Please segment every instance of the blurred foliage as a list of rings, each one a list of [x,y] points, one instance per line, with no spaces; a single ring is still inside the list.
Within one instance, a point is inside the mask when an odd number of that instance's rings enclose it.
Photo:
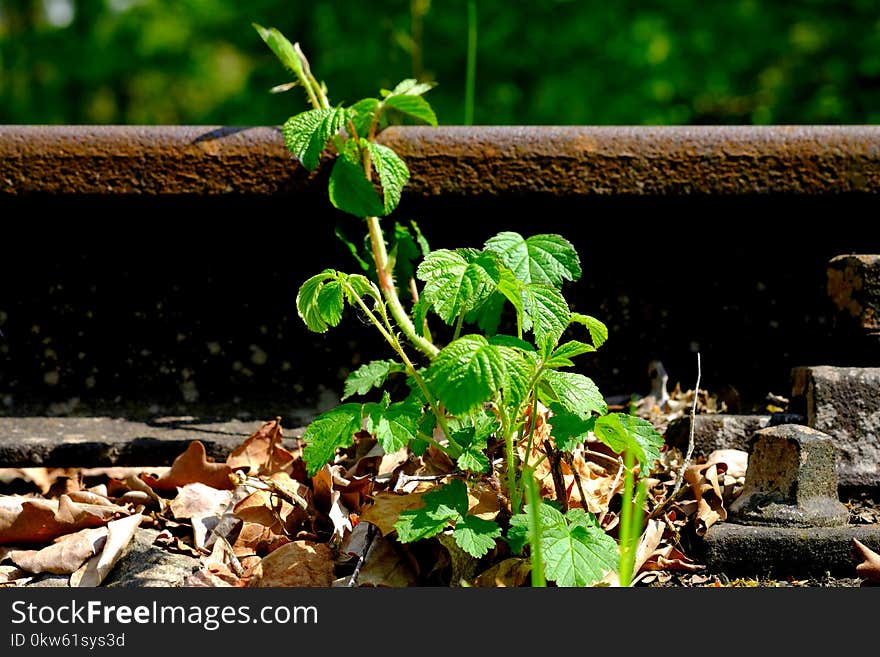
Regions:
[[[72,123],[276,125],[306,106],[299,89],[277,97],[267,90],[290,79],[251,27],[251,22],[273,26],[301,44],[337,102],[350,102],[409,76],[440,81],[430,98],[443,125],[463,122],[468,0],[277,1],[271,0],[0,0],[0,123]],[[726,1],[540,0],[513,3],[502,0],[478,0],[479,30],[475,122],[481,124],[651,124],[880,123],[880,4],[875,0]]]

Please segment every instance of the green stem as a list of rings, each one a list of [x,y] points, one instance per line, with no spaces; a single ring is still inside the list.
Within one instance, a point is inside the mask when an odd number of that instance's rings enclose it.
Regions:
[[[377,217],[367,217],[370,240],[380,288],[393,318],[397,325],[415,347],[430,358],[434,358],[439,353],[439,349],[432,343],[417,333],[415,327],[401,303],[393,278],[381,227]]]
[[[542,553],[540,540],[541,536],[541,530],[539,506],[542,502],[539,496],[532,468],[524,468],[523,475],[528,512],[528,523],[531,569],[531,583],[533,587],[546,587],[546,580],[544,574]]]
[[[464,316],[463,312],[459,314],[459,315],[456,321],[456,325],[454,329],[454,332],[452,340],[453,341],[459,338],[463,326]]]
[[[465,92],[464,125],[473,125],[474,119],[474,111],[476,76],[476,65],[477,43],[478,28],[477,23],[477,0],[468,0],[468,32],[467,51]]]

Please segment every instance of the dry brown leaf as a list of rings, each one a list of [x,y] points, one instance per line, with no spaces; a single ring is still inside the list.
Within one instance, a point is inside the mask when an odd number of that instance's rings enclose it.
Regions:
[[[0,565],[0,587],[18,587],[27,585],[33,578],[33,574],[14,565]]]
[[[81,490],[69,493],[68,495],[73,502],[110,506],[115,506],[117,503],[109,499],[106,495],[102,495],[94,492]]]
[[[21,544],[44,544],[59,536],[85,529],[103,526],[116,517],[129,514],[124,507],[75,503],[66,494],[55,500],[10,496],[0,496],[0,545]]]
[[[84,562],[102,550],[108,533],[106,526],[101,528],[85,529],[58,538],[50,545],[39,550],[13,550],[7,556],[18,566],[32,573],[71,574],[81,567]]]
[[[254,554],[259,555],[265,555],[285,544],[291,542],[291,539],[284,535],[273,532],[271,528],[259,523],[244,522],[233,547],[236,556],[241,557]]]
[[[249,586],[254,587],[330,587],[334,579],[334,553],[327,544],[310,541],[294,541],[278,548],[263,559],[255,570]]]
[[[697,511],[694,519],[695,529],[698,536],[704,536],[708,529],[717,522],[726,520],[727,512],[723,503],[723,496],[718,479],[719,469],[726,469],[725,464],[718,463],[708,464],[692,465],[685,470],[684,479],[688,484],[697,502]]]
[[[420,509],[425,505],[421,493],[400,494],[387,492],[379,492],[372,496],[373,503],[365,508],[361,516],[361,521],[369,522],[377,527],[384,537],[395,532],[394,525],[402,511]],[[427,482],[420,482],[423,490],[428,490],[432,487],[424,485]]]
[[[86,562],[82,567],[72,574],[70,581],[70,587],[95,587],[100,585],[122,556],[133,538],[136,530],[143,518],[139,513],[131,516],[108,522],[106,540],[100,552]]]
[[[180,487],[176,496],[170,504],[169,507],[175,519],[180,520],[197,516],[201,517],[215,515],[219,517],[224,511],[232,498],[232,490],[220,490],[197,482]]]
[[[745,476],[747,468],[749,455],[746,451],[734,449],[723,449],[711,452],[706,459],[706,465],[722,463],[725,465],[725,470],[726,474],[737,478]]]
[[[485,520],[495,520],[501,509],[502,502],[497,492],[489,486],[483,487],[478,484],[468,487],[469,513]]]
[[[529,578],[531,570],[531,566],[528,559],[517,557],[512,557],[495,564],[487,570],[481,573],[474,581],[474,586],[481,587],[511,588],[523,586]]]
[[[230,453],[226,460],[227,465],[234,470],[244,469],[249,476],[269,475],[280,472],[291,473],[294,462],[298,455],[291,452],[283,447],[283,435],[279,418],[265,423],[245,440],[242,444]]]
[[[258,524],[268,529],[275,538],[265,536],[258,540],[253,529],[249,530],[248,535],[259,543],[273,543],[279,538],[287,535],[294,536],[309,516],[301,506],[294,506],[283,496],[267,490],[257,490],[235,504],[232,514],[246,523]],[[276,473],[267,479],[284,491],[290,492],[291,497],[295,494],[308,502],[312,494],[305,485],[292,479],[284,473]]]
[[[153,490],[161,492],[174,492],[179,487],[192,483],[202,483],[217,489],[232,489],[234,486],[231,478],[232,468],[225,463],[216,463],[208,460],[204,444],[196,440],[191,442],[185,451],[174,460],[169,471],[157,478],[150,474],[142,474],[141,479],[149,485]]]
[[[880,584],[880,555],[853,537],[851,542],[853,554],[860,562],[856,567],[856,573],[867,581],[873,583]]]
[[[393,542],[377,534],[373,539],[372,543],[356,581],[357,586],[366,587],[406,587],[417,586],[417,575],[408,558],[400,554],[395,547]]]

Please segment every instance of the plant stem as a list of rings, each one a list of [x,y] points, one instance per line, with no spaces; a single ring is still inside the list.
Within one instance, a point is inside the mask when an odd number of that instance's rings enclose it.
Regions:
[[[531,582],[533,587],[546,587],[546,581],[543,570],[543,560],[540,539],[541,535],[540,516],[539,506],[542,502],[539,497],[534,477],[533,468],[525,467],[523,471],[523,479],[525,483],[525,489],[528,511],[528,520],[531,572]]]
[[[393,318],[398,326],[414,346],[430,358],[434,358],[439,353],[439,349],[432,343],[417,333],[415,327],[401,303],[393,278],[381,227],[377,217],[367,217],[370,240],[380,288]]]
[[[478,27],[477,24],[477,0],[468,0],[468,32],[467,51],[465,92],[464,125],[473,125],[474,119],[474,110],[476,75],[476,59]]]

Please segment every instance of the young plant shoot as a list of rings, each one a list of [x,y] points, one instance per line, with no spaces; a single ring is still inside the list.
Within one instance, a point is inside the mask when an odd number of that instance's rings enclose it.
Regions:
[[[305,168],[313,171],[324,158],[333,158],[327,193],[334,207],[362,219],[371,263],[358,274],[327,268],[304,281],[296,298],[297,312],[310,330],[322,333],[340,324],[347,307],[366,319],[385,340],[389,352],[353,371],[345,382],[342,404],[318,416],[305,430],[303,459],[311,476],[334,458],[338,450],[352,445],[356,433],[366,429],[388,454],[407,447],[420,454],[430,445],[446,454],[457,466],[449,482],[425,493],[423,508],[402,512],[395,526],[398,540],[405,543],[450,532],[458,548],[477,558],[487,554],[499,540],[507,541],[515,554],[529,549],[532,585],[591,586],[622,566],[620,581],[629,585],[635,548],[641,529],[641,493],[633,508],[634,475],[650,471],[663,441],[650,423],[632,415],[611,412],[594,381],[574,370],[576,358],[600,348],[609,334],[599,319],[571,311],[562,289],[582,275],[580,258],[570,241],[554,233],[525,236],[507,230],[478,245],[432,251],[414,223],[383,226],[380,218],[392,215],[410,176],[406,164],[392,149],[375,141],[381,130],[402,117],[436,127],[438,119],[424,96],[434,85],[407,78],[391,89],[347,106],[331,104],[326,86],[314,74],[302,50],[273,28],[254,27],[296,80],[312,107],[288,119],[281,130],[287,147]],[[533,473],[540,460],[539,413],[548,419],[553,450],[569,454],[589,438],[600,440],[616,453],[626,455],[626,524],[620,546],[585,508],[559,509],[555,502],[540,499]],[[468,486],[492,473],[503,479],[509,521],[502,525],[469,513]],[[393,399],[385,384],[393,377],[406,377],[408,395]],[[353,401],[376,390],[384,391],[380,401]],[[444,345],[435,340],[440,334],[451,337]]]

